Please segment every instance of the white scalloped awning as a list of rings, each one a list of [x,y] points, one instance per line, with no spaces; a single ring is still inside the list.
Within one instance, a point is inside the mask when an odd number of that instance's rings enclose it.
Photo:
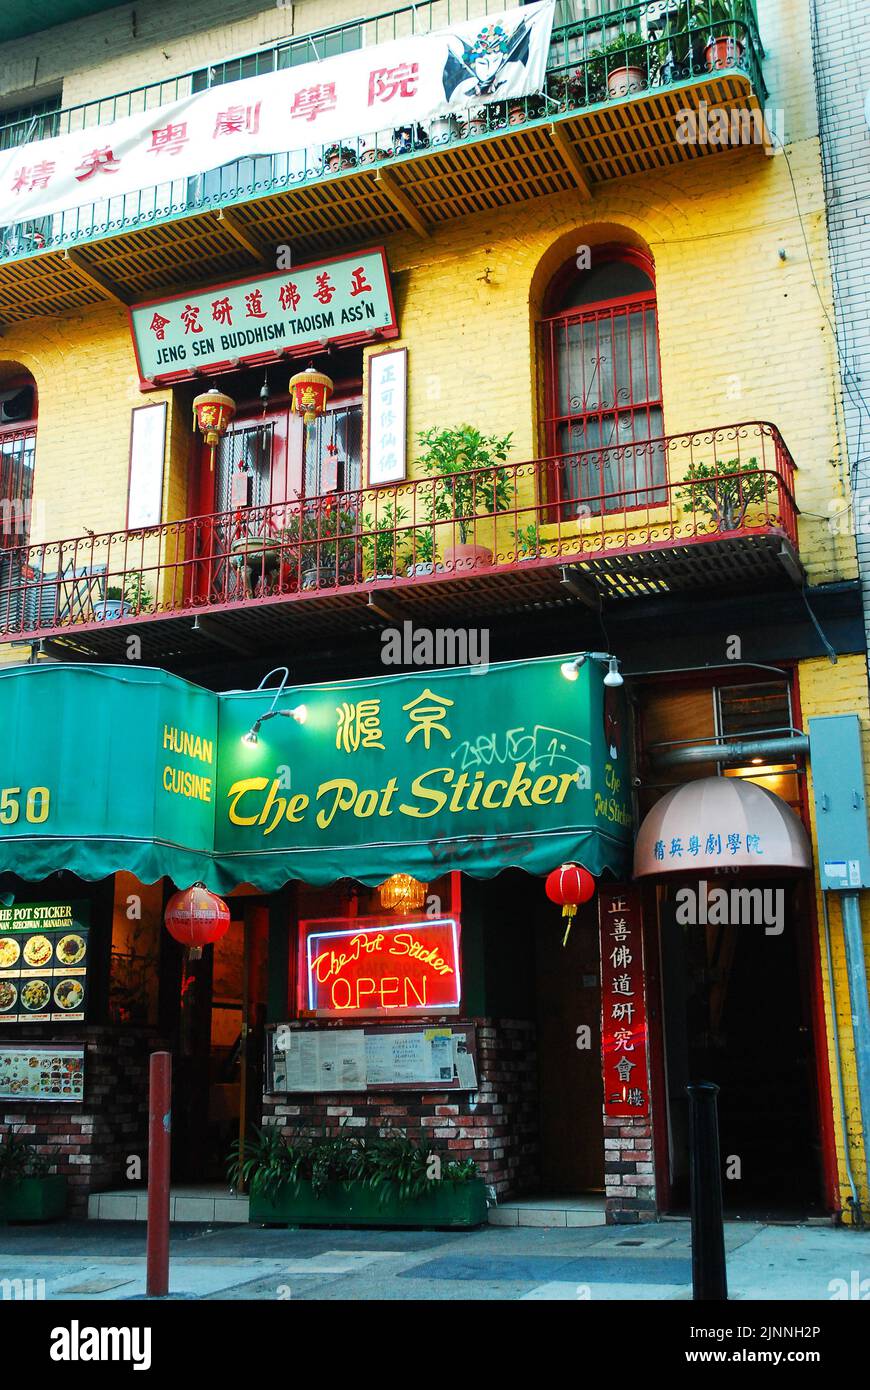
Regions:
[[[648,813],[637,834],[634,857],[634,877],[701,872],[727,867],[753,870],[806,871],[813,866],[810,840],[799,818],[782,799],[752,781],[727,777],[713,777],[695,780],[669,791]]]

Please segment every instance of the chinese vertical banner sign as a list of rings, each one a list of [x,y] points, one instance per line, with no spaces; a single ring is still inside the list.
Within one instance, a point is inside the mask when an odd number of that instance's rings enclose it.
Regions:
[[[598,892],[601,961],[602,1053],[605,1115],[611,1117],[647,1117],[650,1109],[649,1091],[648,1038],[643,954],[640,891],[635,885],[616,885]]]

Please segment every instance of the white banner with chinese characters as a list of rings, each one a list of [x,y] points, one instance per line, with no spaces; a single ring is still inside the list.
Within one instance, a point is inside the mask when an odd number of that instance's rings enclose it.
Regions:
[[[446,29],[211,88],[107,124],[17,147],[0,155],[0,226],[50,214],[190,177],[244,158],[307,150],[350,138],[390,149],[393,131],[451,112],[460,113],[481,102],[528,95],[543,90],[555,0],[459,23]],[[303,161],[299,176],[316,169]]]

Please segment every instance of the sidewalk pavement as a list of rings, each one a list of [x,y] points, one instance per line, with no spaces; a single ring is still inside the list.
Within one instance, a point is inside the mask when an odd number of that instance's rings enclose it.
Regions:
[[[574,1228],[486,1227],[470,1232],[309,1229],[288,1230],[238,1226],[173,1226],[169,1291],[176,1298],[252,1300],[689,1300],[691,1296],[690,1230],[688,1221],[669,1220],[651,1226]],[[58,1300],[122,1300],[145,1297],[144,1227],[137,1223],[70,1222],[47,1227],[0,1227],[0,1300],[27,1296]],[[732,1221],[725,1226],[730,1299],[830,1301],[835,1296],[856,1298],[870,1296],[870,1233],[816,1226],[784,1226]]]

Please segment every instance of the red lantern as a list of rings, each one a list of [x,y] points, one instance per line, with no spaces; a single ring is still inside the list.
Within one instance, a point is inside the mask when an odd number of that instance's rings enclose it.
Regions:
[[[212,471],[214,466],[214,452],[235,414],[236,406],[232,398],[219,392],[215,387],[193,399],[194,422],[198,427],[206,444],[210,449],[210,463]]]
[[[198,959],[204,945],[211,944],[222,938],[228,929],[230,921],[230,909],[224,901],[206,889],[202,883],[197,883],[188,889],[175,893],[167,904],[165,912],[165,924],[171,936],[185,946],[191,948],[191,956]]]
[[[563,940],[563,946],[566,945],[571,926],[578,906],[592,899],[596,889],[595,879],[586,869],[574,864],[563,864],[546,878],[545,888],[548,898],[555,903],[562,905],[562,915],[568,919],[566,931]]]
[[[290,380],[289,385],[291,396],[291,408],[301,415],[306,426],[310,426],[317,418],[325,413],[326,405],[333,393],[334,383],[331,378],[315,370],[312,363],[307,369],[294,375]]]

